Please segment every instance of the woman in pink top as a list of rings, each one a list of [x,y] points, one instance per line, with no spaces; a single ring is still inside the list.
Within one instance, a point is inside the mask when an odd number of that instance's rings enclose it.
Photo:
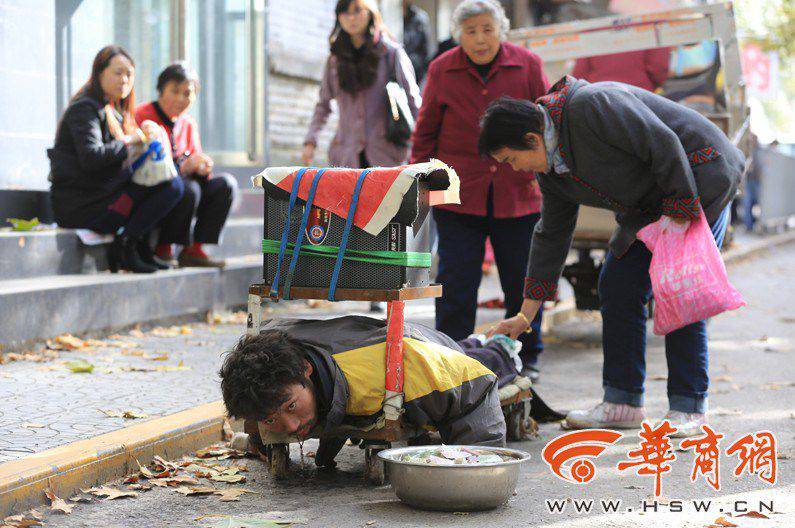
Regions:
[[[406,92],[410,111],[416,120],[420,100],[419,91],[410,59],[402,48],[389,37],[377,7],[372,0],[338,0],[335,11],[337,21],[330,37],[330,54],[323,73],[318,102],[304,144],[302,159],[303,165],[311,165],[314,159],[318,135],[326,123],[331,112],[330,100],[336,100],[339,112],[338,128],[329,148],[328,157],[330,165],[356,168],[370,166],[396,166],[404,163],[408,156],[408,145],[400,145],[390,142],[386,135],[388,114],[385,85],[394,78]]]

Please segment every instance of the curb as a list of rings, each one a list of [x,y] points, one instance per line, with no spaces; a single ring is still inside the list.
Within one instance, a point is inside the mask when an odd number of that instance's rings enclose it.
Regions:
[[[0,518],[15,514],[44,503],[44,490],[50,488],[57,496],[66,499],[78,493],[80,489],[90,487],[123,477],[137,469],[136,459],[142,464],[149,463],[155,454],[171,460],[194,450],[222,440],[225,410],[220,400],[91,438],[75,442],[16,460],[0,464]]]

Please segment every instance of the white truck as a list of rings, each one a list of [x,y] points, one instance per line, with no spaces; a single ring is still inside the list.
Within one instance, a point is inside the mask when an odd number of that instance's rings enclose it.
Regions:
[[[513,30],[507,38],[512,42],[530,49],[542,58],[549,80],[558,78],[568,72],[574,59],[600,55],[663,47],[676,47],[712,39],[718,43],[722,72],[724,105],[717,111],[704,114],[715,123],[739,146],[747,151],[745,138],[748,130],[749,112],[746,102],[732,2],[722,2],[632,15],[620,15]],[[578,310],[594,310],[599,308],[597,288],[603,257],[616,224],[613,212],[581,205],[572,248],[577,256],[570,259],[564,271],[564,276],[573,286]]]

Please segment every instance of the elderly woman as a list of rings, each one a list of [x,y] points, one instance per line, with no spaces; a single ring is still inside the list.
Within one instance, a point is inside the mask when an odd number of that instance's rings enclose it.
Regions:
[[[719,248],[728,223],[729,204],[734,197],[744,165],[743,155],[716,126],[696,112],[640,88],[613,82],[590,83],[567,76],[536,102],[503,98],[492,104],[485,114],[479,144],[480,151],[519,170],[537,171],[544,202],[542,216],[534,231],[521,312],[497,325],[492,331],[515,336],[529,328],[525,320],[533,318],[544,299],[553,298],[571,243],[580,204],[613,210],[618,224],[600,275],[599,293],[603,323],[603,402],[589,410],[570,412],[566,419],[571,428],[638,428],[644,418],[643,401],[645,370],[646,307],[652,293],[649,272],[651,252],[635,238],[638,230],[665,215],[682,224],[697,218],[703,209]],[[669,420],[680,437],[700,434],[700,426],[706,422],[708,369],[706,321],[701,321],[667,334],[665,338],[668,373]]]
[[[521,292],[532,230],[539,217],[541,197],[532,173],[514,171],[510,166],[480,157],[477,150],[478,122],[488,104],[501,95],[533,100],[545,93],[547,85],[540,58],[528,50],[503,41],[509,24],[501,5],[494,0],[466,0],[457,6],[453,14],[454,37],[460,44],[437,58],[430,65],[420,113],[413,139],[411,162],[423,162],[436,157],[456,169],[461,179],[461,204],[437,206],[432,213],[438,227],[438,246],[439,268],[437,281],[444,285],[444,295],[436,301],[436,328],[461,341],[474,330],[478,289],[481,279],[486,237],[490,237],[505,299],[507,315],[515,315],[522,304]],[[542,348],[539,330],[541,321],[540,312],[532,321],[536,332],[522,336],[524,375],[537,378],[537,357]]]

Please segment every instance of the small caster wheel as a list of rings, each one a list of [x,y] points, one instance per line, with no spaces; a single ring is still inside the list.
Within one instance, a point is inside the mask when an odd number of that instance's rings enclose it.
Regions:
[[[525,401],[513,405],[508,414],[506,422],[507,430],[507,439],[511,441],[522,441],[536,434],[538,430],[538,424],[529,416],[530,402]]]
[[[384,486],[387,482],[387,476],[384,462],[378,458],[377,453],[383,450],[383,447],[369,447],[365,449],[365,480],[370,483],[376,486]]]
[[[272,444],[267,446],[266,447],[266,454],[268,465],[269,474],[274,478],[278,479],[287,478],[290,460],[289,455],[289,444]]]

